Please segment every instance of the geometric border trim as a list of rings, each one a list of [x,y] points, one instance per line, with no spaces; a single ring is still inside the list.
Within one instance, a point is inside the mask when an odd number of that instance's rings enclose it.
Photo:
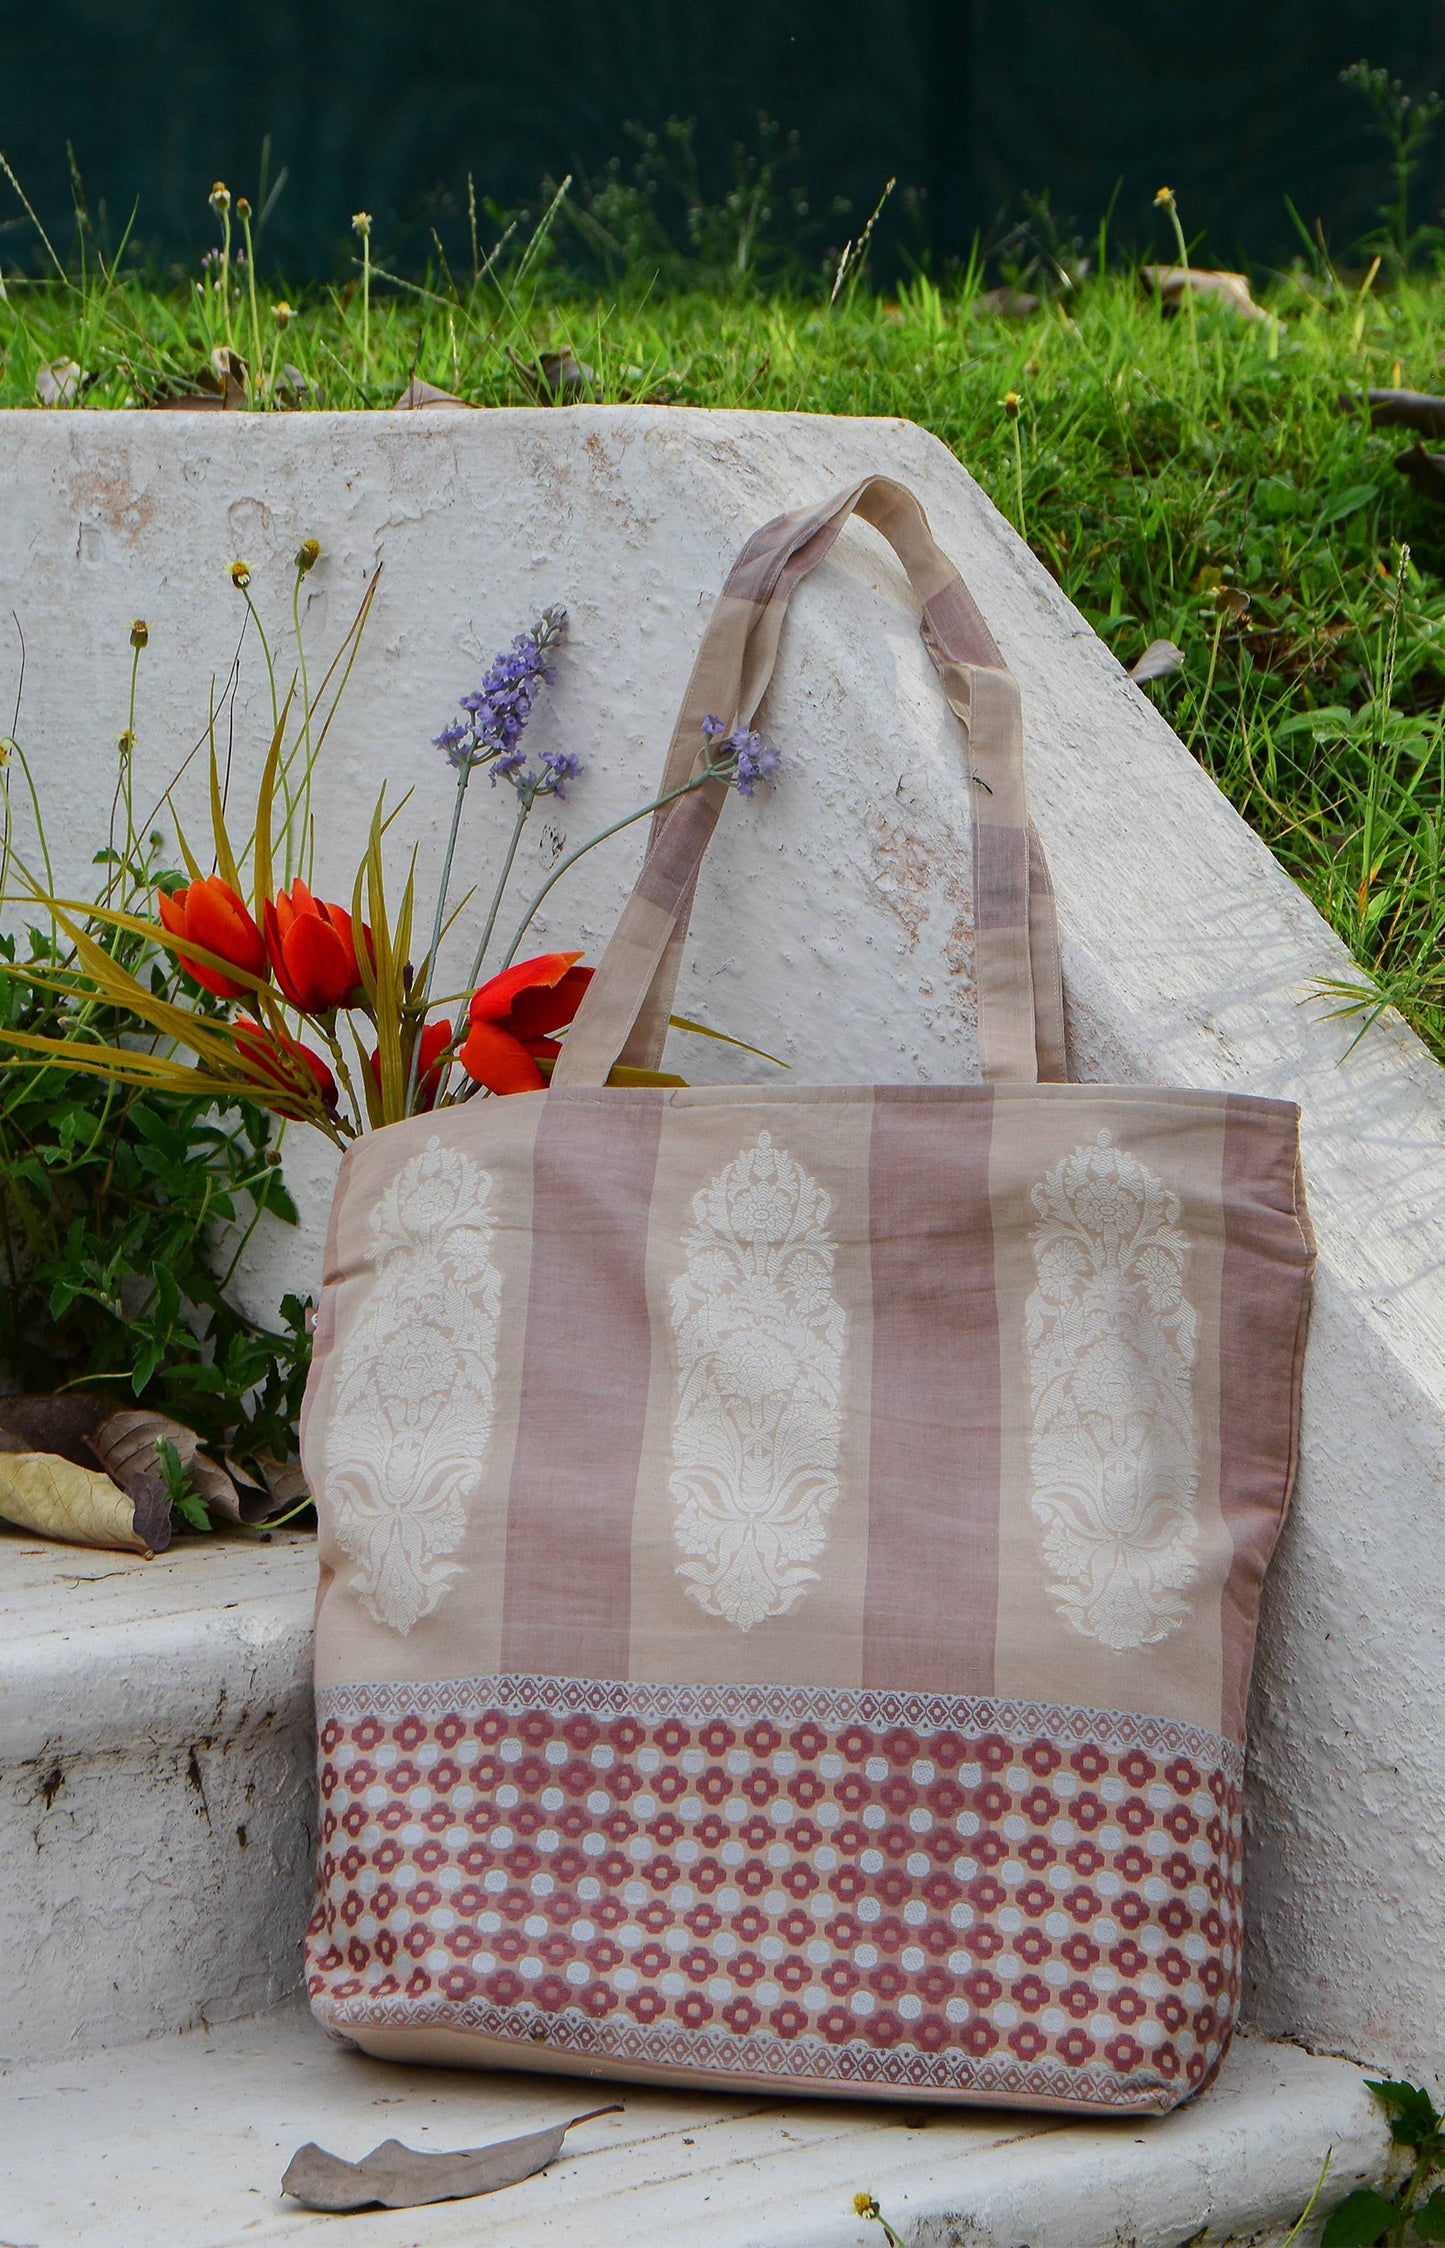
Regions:
[[[1233,1785],[1243,1784],[1245,1748],[1206,1728],[1149,1714],[1088,1709],[1004,1699],[814,1686],[643,1683],[513,1675],[470,1677],[447,1681],[353,1682],[317,1688],[318,1720],[348,1724],[361,1719],[434,1721],[452,1716],[464,1719],[488,1712],[544,1712],[553,1716],[632,1717],[645,1724],[761,1721],[952,1731],[966,1738],[999,1737],[1022,1746],[1045,1737],[1059,1745],[1092,1743],[1114,1754],[1136,1749],[1220,1768]]]
[[[310,2003],[322,2025],[340,2037],[364,2028],[412,2032],[433,2026],[552,2054],[667,2071],[773,2080],[783,2092],[791,2081],[810,2083],[824,2096],[846,2095],[850,2088],[885,2094],[894,2087],[900,2100],[922,2092],[952,2093],[962,2101],[987,2097],[1013,2101],[1046,2101],[1150,2114],[1178,2101],[1179,2091],[1143,2069],[1126,2075],[1094,2066],[1071,2067],[1059,2061],[1023,2062],[1009,2055],[974,2056],[958,2051],[927,2052],[904,2044],[882,2051],[858,2040],[839,2045],[815,2037],[736,2036],[671,2024],[598,2023],[575,2008],[551,2013],[522,2003],[500,2008],[479,2000],[333,1999],[318,1995]]]

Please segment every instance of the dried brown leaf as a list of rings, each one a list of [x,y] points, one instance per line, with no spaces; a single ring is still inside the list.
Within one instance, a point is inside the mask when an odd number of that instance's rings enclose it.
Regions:
[[[135,1498],[137,1508],[165,1500],[165,1481],[156,1445],[169,1439],[196,1492],[210,1512],[237,1521],[244,1519],[240,1497],[232,1478],[202,1451],[196,1432],[162,1414],[146,1408],[124,1408],[110,1413],[90,1437],[91,1447],[109,1473]]]
[[[163,1550],[169,1536],[169,1506],[165,1510],[165,1533],[157,1544],[137,1529],[135,1504],[106,1473],[77,1465],[57,1454],[6,1451],[0,1452],[0,1519],[51,1539],[85,1546],[145,1553]]]
[[[1362,393],[1341,392],[1338,403],[1342,411],[1358,413],[1363,403],[1367,410],[1373,427],[1394,426],[1407,427],[1430,437],[1445,436],[1445,397],[1399,389],[1370,389]]]
[[[309,1497],[309,1487],[298,1459],[279,1461],[266,1454],[250,1455],[243,1459],[228,1451],[223,1456],[225,1467],[236,1485],[241,1508],[240,1519],[249,1525],[261,1524],[279,1514],[291,1511]]]
[[[534,361],[525,361],[508,346],[507,356],[535,397],[547,404],[594,402],[597,394],[597,383],[594,369],[586,363],[578,361],[570,349],[542,354]]]
[[[324,404],[325,393],[321,386],[312,383],[302,370],[287,361],[279,370],[272,391],[273,401],[278,408],[294,409],[306,406],[320,406]]]
[[[412,375],[394,410],[418,410],[449,407],[471,410],[462,399]]]
[[[86,374],[72,358],[60,358],[41,368],[36,375],[35,394],[40,404],[49,407],[74,405],[95,380],[93,375]]]
[[[1424,498],[1439,503],[1445,503],[1445,456],[1427,452],[1418,439],[1415,444],[1395,458],[1393,465]]]
[[[974,311],[1009,320],[1025,320],[1040,310],[1041,300],[1037,295],[1005,286],[985,291],[975,302]]]
[[[100,1423],[114,1408],[113,1400],[97,1393],[74,1390],[60,1393],[25,1393],[0,1396],[0,1450],[29,1451],[56,1453],[78,1465],[92,1467],[95,1461],[89,1440]]]
[[[1129,670],[1127,675],[1131,681],[1139,685],[1172,675],[1182,668],[1185,658],[1182,650],[1169,639],[1159,639],[1152,642]]]
[[[1235,272],[1150,265],[1140,268],[1140,277],[1146,288],[1160,297],[1166,310],[1176,312],[1182,308],[1187,290],[1196,298],[1222,303],[1243,318],[1256,322],[1270,322],[1273,316],[1253,300],[1246,277]]]
[[[535,2132],[482,2148],[432,2154],[410,2149],[394,2138],[383,2143],[358,2162],[348,2162],[309,2142],[293,2156],[282,2179],[282,2191],[311,2208],[336,2213],[373,2207],[404,2208],[487,2194],[521,2182],[543,2170],[557,2155],[569,2130],[584,2121],[621,2110],[615,2103]]]
[[[163,393],[150,400],[151,410],[240,410],[248,404],[247,364],[233,348],[219,345],[211,354],[209,364],[196,373],[193,389]]]

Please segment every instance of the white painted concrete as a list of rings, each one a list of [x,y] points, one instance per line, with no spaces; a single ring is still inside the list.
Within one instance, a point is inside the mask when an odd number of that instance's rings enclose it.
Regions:
[[[315,1566],[313,1541],[282,1532],[267,1546],[230,1539],[183,1541],[158,1560],[52,1545],[0,1527],[0,1914],[8,1960],[0,2021],[0,2063],[70,2057],[151,2034],[249,2015],[297,1986],[300,1938],[310,1906],[313,1771],[309,1657]],[[0,2237],[8,2214],[0,2191]]]
[[[852,2213],[853,2194],[870,2190],[911,2248],[1020,2248],[1277,2248],[1310,2198],[1327,2148],[1334,2150],[1321,2215],[1357,2184],[1383,2175],[1388,2139],[1356,2070],[1285,2047],[1240,2040],[1208,2098],[1161,2121],[1094,2125],[1057,2118],[932,2109],[918,2128],[906,2108],[692,2096],[566,2080],[392,2067],[324,2043],[297,2005],[242,2025],[0,2079],[0,2132],[6,2143],[5,2238],[43,2248],[235,2248],[333,2238],[336,2221],[279,2198],[279,2179],[292,2152],[309,2137],[353,2160],[391,2135],[423,2150],[486,2144],[592,2108],[617,2091],[626,2112],[581,2125],[549,2172],[495,2197],[345,2219],[346,2238],[365,2248],[581,2248],[876,2248],[881,2231]]]
[[[427,740],[493,650],[549,600],[568,603],[574,636],[535,738],[588,752],[595,769],[566,813],[571,842],[640,799],[651,783],[703,617],[734,549],[758,521],[878,468],[912,483],[973,587],[1023,684],[1033,800],[1060,894],[1075,1053],[1082,1076],[1244,1088],[1299,1098],[1321,1259],[1296,1510],[1268,1601],[1254,1716],[1250,2008],[1259,2026],[1403,2070],[1435,2069],[1445,2008],[1445,1639],[1441,1435],[1445,1425],[1445,1078],[1398,1022],[1386,1017],[1361,1042],[1307,1004],[1313,980],[1349,972],[1344,951],[942,446],[908,424],[636,408],[397,416],[183,417],[84,414],[0,416],[0,618],[18,611],[30,649],[20,736],[36,755],[68,877],[84,879],[124,717],[131,617],[151,622],[139,711],[139,772],[157,789],[200,731],[211,672],[225,678],[241,614],[224,565],[244,552],[262,610],[281,636],[293,548],[314,534],[327,552],[307,586],[309,620],[333,641],[377,558],[387,565],[372,630],[332,745],[321,818],[322,886],[346,887],[376,786],[415,787],[424,895],[448,810],[447,777]],[[965,981],[952,973],[969,907],[967,813],[953,742],[898,574],[872,534],[858,529],[799,595],[769,720],[787,761],[779,790],[726,822],[698,916],[684,1009],[788,1057],[808,1079],[936,1079],[969,1073],[975,1057]],[[597,856],[538,933],[597,951],[637,863],[637,832]],[[312,1283],[329,1167],[323,1150],[288,1158],[308,1219],[301,1239],[272,1235],[250,1274],[258,1298]],[[248,647],[237,706],[233,789],[244,795],[268,733],[261,668]],[[469,881],[497,863],[502,809],[483,788],[464,834]],[[726,1050],[678,1046],[678,1065],[698,1079],[766,1069]],[[0,626],[0,707],[9,708],[17,666]]]

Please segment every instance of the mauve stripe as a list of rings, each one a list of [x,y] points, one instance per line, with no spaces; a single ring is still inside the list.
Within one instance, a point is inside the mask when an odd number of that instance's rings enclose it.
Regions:
[[[862,1665],[863,1687],[987,1695],[993,1692],[997,1600],[1001,1377],[988,1174],[994,1100],[984,1087],[973,1097],[932,1105],[899,1088],[875,1092],[870,1159],[870,1241],[873,1329],[869,1542]]]
[[[1314,1251],[1307,1215],[1296,1216],[1297,1150],[1295,1134],[1273,1113],[1235,1095],[1226,1111],[1222,1174],[1225,1227],[1220,1333],[1220,1508],[1234,1543],[1234,1557],[1222,1595],[1222,1732],[1242,1741],[1262,1579],[1288,1504],[1295,1466],[1299,1387]]]
[[[943,661],[992,669],[1007,668],[977,604],[961,577],[955,577],[923,604],[924,639]]]
[[[648,1397],[651,1345],[645,1287],[645,1256],[663,1105],[660,1093],[639,1088],[620,1098],[573,1097],[565,1090],[548,1095],[533,1157],[532,1259],[518,1436],[509,1492],[501,1657],[504,1672],[625,1678],[630,1632],[633,1506]]]
[[[720,808],[709,791],[699,790],[681,798],[647,857],[634,887],[635,896],[668,912],[675,912],[682,897],[696,881],[699,865],[718,818]]]
[[[1030,878],[1027,829],[1011,825],[989,824],[985,817],[975,819],[975,924],[978,929],[1026,927]]]

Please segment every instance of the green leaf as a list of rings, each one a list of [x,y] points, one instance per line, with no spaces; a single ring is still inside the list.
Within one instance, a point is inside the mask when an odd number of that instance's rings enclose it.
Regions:
[[[1320,512],[1317,521],[1321,527],[1345,520],[1366,505],[1377,496],[1377,487],[1372,484],[1350,486],[1337,496]]]
[[[1333,2211],[1326,2223],[1321,2237],[1320,2248],[1371,2248],[1398,2221],[1399,2211],[1397,2205],[1372,2189],[1364,2188],[1353,2193]]]
[[[1412,2221],[1415,2233],[1420,2240],[1432,2242],[1445,2242],[1445,2187],[1434,2192],[1428,2200],[1414,2211]]]
[[[1426,2090],[1402,2080],[1367,2080],[1368,2088],[1392,2118],[1392,2136],[1399,2144],[1422,2147],[1440,2132],[1442,2119]]]

